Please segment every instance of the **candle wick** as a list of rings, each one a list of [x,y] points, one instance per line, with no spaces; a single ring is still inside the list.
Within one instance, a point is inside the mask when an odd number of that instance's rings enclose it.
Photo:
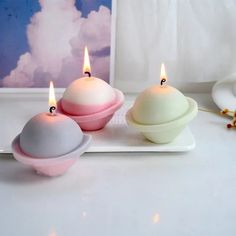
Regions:
[[[49,109],[50,114],[53,115],[54,115],[56,108],[55,106],[51,106]]]
[[[167,82],[166,81],[165,77],[164,79],[163,77],[160,82],[160,83],[162,87],[163,83]]]
[[[86,71],[83,73],[88,75],[88,77],[91,77],[91,73],[88,71]]]

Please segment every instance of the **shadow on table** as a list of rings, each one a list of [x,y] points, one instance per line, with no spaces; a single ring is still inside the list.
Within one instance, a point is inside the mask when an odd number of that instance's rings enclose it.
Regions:
[[[0,174],[0,182],[5,182],[15,184],[34,184],[38,182],[41,182],[50,181],[51,177],[37,175],[34,170],[15,161],[12,156],[13,155],[7,155],[7,157],[6,158],[1,156],[0,165],[1,165]]]

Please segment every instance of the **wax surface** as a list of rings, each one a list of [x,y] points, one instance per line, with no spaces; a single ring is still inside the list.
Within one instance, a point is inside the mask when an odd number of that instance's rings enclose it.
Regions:
[[[70,102],[64,99],[62,99],[61,102],[62,107],[65,109],[62,109],[71,115],[81,116],[88,115],[102,111],[112,106],[116,101],[114,100],[112,100],[106,103],[99,105],[84,105],[76,104],[72,102]]]
[[[106,103],[108,103],[114,100],[115,98],[115,93],[113,88],[103,80],[93,77],[83,77],[72,82],[65,91],[63,95],[63,100],[67,100],[71,103],[73,103],[81,105],[102,105]]]
[[[132,115],[134,120],[139,123],[144,124],[151,125],[156,124],[160,124],[174,120],[183,115],[188,109],[189,105],[187,100],[185,96],[178,90],[170,86],[165,86],[161,87],[160,85],[156,85],[143,91],[136,99],[134,105],[132,109]]]
[[[30,156],[37,158],[46,158],[55,157],[66,154],[79,146],[83,138],[83,134],[80,128],[75,121],[70,118],[66,116],[61,114],[57,114],[53,116],[48,113],[40,113],[27,122],[22,131],[20,135],[20,146],[23,152]]]

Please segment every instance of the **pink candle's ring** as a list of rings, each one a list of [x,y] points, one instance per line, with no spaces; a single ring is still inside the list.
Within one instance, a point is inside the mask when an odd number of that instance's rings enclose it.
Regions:
[[[70,152],[60,156],[48,158],[35,158],[24,153],[21,148],[20,145],[20,134],[13,140],[12,145],[13,154],[15,158],[15,159],[24,164],[30,166],[34,169],[35,169],[38,174],[40,174],[48,176],[56,176],[64,174],[76,161],[78,157],[80,157],[86,150],[90,144],[91,140],[91,136],[89,135],[83,135],[83,137],[82,142],[78,145],[79,146]]]
[[[96,110],[100,110],[100,111],[85,115],[73,115],[68,113],[64,111],[61,104],[61,100],[58,101],[57,106],[57,112],[60,113],[64,114],[68,116],[78,123],[81,129],[83,130],[90,131],[102,129],[111,119],[116,111],[123,105],[124,100],[124,96],[122,92],[117,89],[114,89],[115,94],[115,98],[108,107],[106,105],[103,110],[97,109],[93,105],[93,110],[98,111]],[[86,109],[84,105],[82,109]]]

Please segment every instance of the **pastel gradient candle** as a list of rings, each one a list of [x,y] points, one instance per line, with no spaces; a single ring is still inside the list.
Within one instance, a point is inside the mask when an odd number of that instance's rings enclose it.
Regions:
[[[13,154],[18,161],[31,166],[39,173],[50,176],[54,176],[63,174],[89,146],[91,139],[90,135],[84,135],[80,128],[74,120],[62,114],[58,114],[56,111],[56,101],[52,82],[50,83],[49,102],[49,112],[38,114],[30,119],[25,125],[22,131],[14,140],[12,144]]]
[[[181,132],[188,122],[196,116],[197,112],[197,103],[192,99],[184,96],[180,91],[173,87],[167,85],[167,78],[165,70],[164,64],[162,64],[161,68],[160,85],[155,85],[145,90],[138,95],[132,108],[127,112],[126,117],[127,123],[137,129],[148,139],[153,142],[158,143],[166,143],[170,142]]]
[[[83,130],[97,130],[103,128],[112,117],[115,111],[121,107],[124,100],[124,96],[122,92],[118,90],[113,88],[107,83],[101,79],[95,77],[91,75],[91,70],[88,52],[88,50],[85,46],[83,72],[86,76],[78,79],[72,82],[65,91],[62,98],[58,103],[59,111],[69,116],[77,122]]]

